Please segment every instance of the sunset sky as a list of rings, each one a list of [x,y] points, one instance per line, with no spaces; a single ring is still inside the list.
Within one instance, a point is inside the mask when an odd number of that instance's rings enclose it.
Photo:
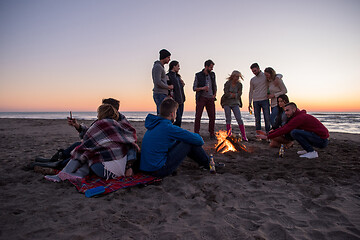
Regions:
[[[0,0],[0,111],[95,111],[103,98],[112,97],[121,100],[121,111],[156,111],[152,95],[153,85],[151,75],[152,63],[159,58],[159,49],[166,48],[172,53],[171,60],[179,60],[186,93],[185,110],[191,111],[195,109],[195,95],[192,89],[194,74],[202,69],[205,60],[212,59],[215,63],[214,71],[217,77],[219,100],[227,77],[235,69],[241,71],[245,77],[242,99],[244,104],[243,111],[247,111],[249,82],[253,75],[249,67],[254,62],[258,62],[261,68],[272,67],[283,76],[290,100],[296,102],[299,108],[311,111],[360,111],[360,0],[320,0],[226,1],[195,1],[119,0],[115,1],[73,0]],[[218,102],[216,110],[222,110]]]

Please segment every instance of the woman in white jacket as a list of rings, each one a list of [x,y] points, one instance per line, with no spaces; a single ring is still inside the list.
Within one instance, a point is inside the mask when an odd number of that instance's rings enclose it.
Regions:
[[[264,73],[267,79],[268,83],[268,97],[270,100],[271,113],[270,116],[270,122],[272,126],[275,124],[275,119],[278,113],[277,102],[277,97],[283,94],[287,94],[287,89],[282,79],[283,76],[281,74],[277,74],[273,68],[269,67],[267,67],[264,71]]]

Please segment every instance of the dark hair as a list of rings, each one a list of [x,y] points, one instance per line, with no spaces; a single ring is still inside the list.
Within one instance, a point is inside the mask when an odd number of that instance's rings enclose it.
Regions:
[[[165,117],[169,117],[172,112],[177,110],[178,106],[178,103],[174,100],[171,98],[165,98],[161,104],[160,107],[160,116]]]
[[[175,66],[179,64],[179,62],[175,60],[174,60],[170,62],[169,67],[169,71],[171,71]]]
[[[205,67],[209,67],[211,65],[215,65],[215,64],[212,60],[208,59],[210,60],[205,61],[204,65]]]
[[[278,113],[275,119],[275,122],[273,126],[273,129],[276,129],[282,126],[283,124],[282,120],[282,115],[284,111],[284,109],[279,107],[279,105],[275,106],[278,108]],[[284,100],[285,104],[289,103],[289,99],[287,95],[285,94],[283,94],[277,97],[277,103],[279,98],[280,98]]]
[[[293,102],[291,102],[287,104],[286,103],[285,107],[290,106],[294,108],[297,108],[297,105]]]
[[[266,67],[268,68],[265,68],[264,72],[266,72],[270,74],[272,80],[274,80],[276,76],[276,73],[274,69],[270,67]]]
[[[250,69],[256,68],[260,69],[259,65],[257,64],[259,63],[253,63],[250,67]]]
[[[104,104],[109,104],[113,106],[118,112],[119,109],[120,101],[117,100],[112,98],[106,98],[108,99],[103,99],[102,102]]]
[[[289,99],[287,95],[285,94],[281,94],[283,95],[279,95],[277,98],[277,103],[279,98],[280,98],[284,100],[285,104],[289,103]]]

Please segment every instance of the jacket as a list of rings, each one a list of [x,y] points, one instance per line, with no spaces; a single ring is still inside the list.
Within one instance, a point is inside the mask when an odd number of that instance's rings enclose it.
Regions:
[[[200,135],[186,130],[172,124],[170,120],[152,114],[148,114],[145,120],[145,126],[147,129],[142,141],[141,153],[140,170],[150,172],[156,171],[163,167],[167,159],[169,149],[177,142],[175,141],[180,141],[198,146],[202,146],[204,142]]]
[[[153,92],[155,93],[166,94],[167,96],[168,92],[167,77],[163,66],[160,61],[155,61],[152,70],[152,76],[154,85]]]
[[[224,93],[221,99],[221,101],[220,103],[222,107],[227,106],[234,106],[238,105],[241,109],[242,105],[242,101],[241,99],[242,91],[242,84],[238,81],[235,86],[235,88],[231,88],[232,86],[231,82],[229,81],[227,81],[224,85]],[[235,94],[235,98],[232,98],[231,93],[233,93]]]
[[[206,76],[203,68],[203,70],[197,73],[196,72],[197,85],[193,87],[195,88],[204,87],[206,84]],[[213,72],[209,72],[210,76],[212,87],[213,94],[216,95],[217,89],[215,73]],[[201,94],[203,91],[199,91],[197,92],[196,93],[196,100],[198,100],[200,98]]]
[[[169,71],[169,72],[167,75],[169,79],[167,83],[169,84],[167,85],[172,85],[174,86],[173,93],[173,97],[175,101],[179,104],[183,104],[185,101],[185,97],[184,90],[183,86],[180,81],[180,76],[176,73],[172,71]]]
[[[328,130],[319,120],[312,116],[306,113],[306,109],[301,111],[298,108],[294,114],[284,126],[277,129],[272,132],[268,135],[269,140],[270,139],[286,134],[290,133],[292,130],[297,129],[303,130],[314,133],[323,139],[327,139],[329,137],[329,133]]]

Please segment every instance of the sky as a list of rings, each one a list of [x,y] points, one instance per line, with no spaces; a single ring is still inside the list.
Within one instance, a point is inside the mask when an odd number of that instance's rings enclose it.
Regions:
[[[208,1],[108,0],[104,1],[92,0],[0,0],[0,111],[96,111],[103,98],[113,97],[121,101],[120,111],[155,111],[156,107],[152,97],[153,84],[151,74],[152,65],[159,57],[159,50],[164,48],[172,52],[171,59],[180,61],[180,73],[185,83],[185,111],[195,111],[195,94],[192,90],[195,73],[202,70],[205,60],[212,59],[215,63],[214,70],[216,74],[218,88],[217,99],[221,98],[226,79],[233,70],[239,70],[244,76],[242,100],[244,106],[241,111],[247,111],[249,84],[253,75],[249,67],[256,61],[262,70],[270,66],[283,75],[283,80],[287,88],[290,101],[297,103],[298,107],[310,111],[360,111],[360,0],[275,0],[271,1],[259,0]],[[218,100],[215,109],[222,110]]]

